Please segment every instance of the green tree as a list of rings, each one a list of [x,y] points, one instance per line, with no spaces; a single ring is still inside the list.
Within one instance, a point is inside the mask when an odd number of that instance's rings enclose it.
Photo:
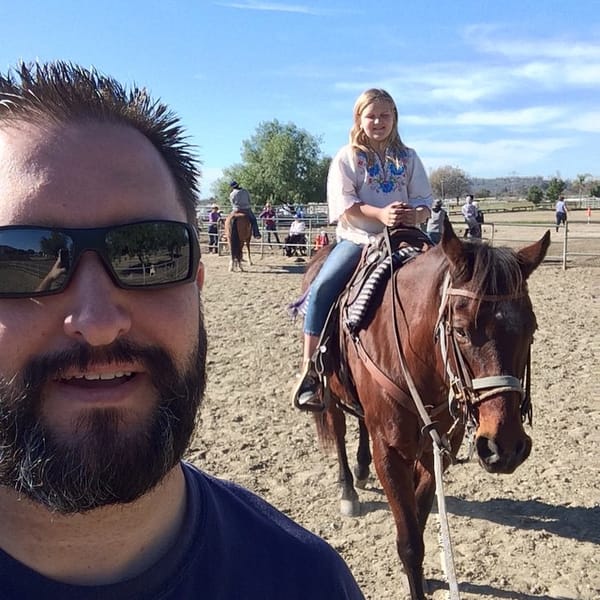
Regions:
[[[590,194],[594,197],[596,198],[600,197],[600,181],[592,181],[590,185]]]
[[[53,231],[49,237],[42,237],[40,241],[40,248],[44,254],[50,257],[56,258],[60,249],[66,248],[70,247],[64,234]]]
[[[288,202],[294,203],[323,202],[325,197],[326,177],[330,159],[322,156],[320,148],[321,140],[291,123],[283,124],[276,120],[260,123],[254,135],[250,139],[242,141],[242,162],[224,170],[224,177],[216,183],[215,192],[221,202],[226,202],[229,194],[229,182],[234,179],[250,191],[253,204],[261,205],[268,201],[277,204]]]
[[[538,186],[534,185],[529,188],[527,192],[527,200],[537,206],[542,202],[544,197],[544,193],[542,189]]]
[[[546,198],[552,202],[556,202],[565,189],[566,188],[566,184],[563,180],[558,177],[553,177],[550,181],[548,186],[546,190]]]
[[[462,195],[467,193],[471,190],[472,184],[471,180],[465,172],[457,167],[448,166],[444,166],[432,171],[429,178],[435,196],[442,199],[449,198],[456,198],[458,201]]]
[[[592,178],[592,174],[586,173],[584,174],[577,174],[576,178],[573,182],[572,186],[579,196],[580,202],[583,196],[586,191],[587,185],[587,180]]]

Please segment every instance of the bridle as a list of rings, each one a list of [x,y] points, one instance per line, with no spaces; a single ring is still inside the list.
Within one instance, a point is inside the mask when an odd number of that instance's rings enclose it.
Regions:
[[[435,328],[436,338],[440,345],[440,349],[448,378],[449,386],[448,406],[453,417],[462,416],[462,421],[468,423],[473,427],[477,427],[477,405],[488,398],[500,393],[515,392],[520,396],[519,406],[522,422],[532,423],[532,408],[530,390],[530,367],[531,353],[529,345],[526,367],[521,378],[510,375],[501,375],[473,378],[470,369],[465,360],[452,325],[452,309],[451,296],[463,296],[480,302],[495,302],[518,299],[525,295],[525,291],[504,295],[479,295],[471,291],[453,287],[450,273],[446,273],[442,289],[442,294],[437,323]]]
[[[531,354],[529,346],[526,366],[521,379],[511,375],[498,375],[479,378],[473,378],[470,369],[465,360],[452,327],[452,296],[461,296],[470,298],[479,302],[495,302],[518,299],[525,296],[525,291],[504,295],[480,295],[468,290],[452,287],[451,273],[447,272],[442,287],[441,301],[434,334],[439,342],[442,356],[448,378],[448,407],[454,423],[446,435],[440,436],[430,417],[439,414],[443,405],[433,409],[431,415],[426,409],[407,366],[400,340],[396,307],[398,291],[394,281],[395,272],[390,262],[392,322],[397,353],[402,373],[413,402],[412,408],[405,404],[403,390],[380,369],[369,356],[357,335],[352,337],[359,356],[374,379],[398,402],[417,413],[422,422],[422,433],[429,433],[435,445],[455,463],[459,461],[452,453],[448,439],[452,431],[460,424],[464,424],[469,435],[469,459],[472,452],[472,439],[478,426],[477,407],[483,401],[495,395],[506,392],[514,392],[520,395],[519,405],[522,422],[532,423],[532,410],[530,390],[530,366]],[[391,242],[386,229],[385,242],[391,255]]]

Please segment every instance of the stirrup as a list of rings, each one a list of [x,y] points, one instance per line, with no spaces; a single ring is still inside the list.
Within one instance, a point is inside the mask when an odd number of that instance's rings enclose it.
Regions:
[[[298,378],[298,381],[294,388],[292,399],[293,406],[301,411],[312,412],[322,412],[326,409],[323,396],[323,386],[316,371],[313,361],[307,362]],[[303,396],[307,396],[303,401],[301,400]]]

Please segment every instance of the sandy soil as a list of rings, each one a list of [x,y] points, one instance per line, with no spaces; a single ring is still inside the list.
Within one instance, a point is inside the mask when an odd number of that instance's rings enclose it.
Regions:
[[[457,575],[463,600],[504,599],[600,599],[600,492],[598,474],[600,439],[599,363],[600,354],[600,262],[582,260],[563,272],[555,262],[542,265],[532,276],[529,287],[540,325],[533,349],[533,450],[529,460],[511,476],[490,476],[475,463],[450,468],[445,478]],[[392,517],[376,478],[360,493],[363,515],[358,518],[342,518],[338,512],[335,457],[320,453],[311,417],[292,409],[289,394],[300,356],[300,323],[290,323],[284,306],[297,297],[304,265],[275,253],[259,258],[243,273],[228,273],[228,258],[204,254],[207,271],[204,299],[210,341],[207,396],[189,458],[208,472],[233,480],[257,492],[300,523],[328,540],[347,561],[366,597],[379,600],[403,598]],[[437,515],[432,514],[426,533],[425,576],[433,582],[431,599],[444,599],[436,529]],[[520,239],[522,231],[510,233],[504,227],[506,239]]]

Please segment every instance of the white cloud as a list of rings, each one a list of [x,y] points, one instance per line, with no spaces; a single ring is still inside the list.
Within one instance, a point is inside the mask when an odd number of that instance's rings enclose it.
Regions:
[[[583,42],[576,40],[553,38],[555,39],[525,39],[513,38],[499,27],[479,26],[473,26],[466,29],[465,41],[481,52],[500,55],[511,58],[538,58],[557,59],[561,61],[574,59],[581,60],[600,59],[600,43],[588,42]]]
[[[401,123],[423,127],[439,126],[446,127],[466,126],[487,127],[528,128],[561,121],[565,116],[566,108],[547,106],[536,106],[522,109],[510,110],[488,110],[459,112],[454,114],[448,113],[441,115],[430,116],[414,115],[401,115]]]
[[[572,137],[548,137],[542,138],[537,136],[533,138],[510,138],[498,139],[487,142],[475,141],[445,141],[417,140],[415,144],[420,150],[419,154],[428,168],[434,169],[448,164],[453,165],[458,165],[471,176],[500,176],[514,171],[523,174],[530,174],[549,175],[549,173],[532,173],[530,168],[542,162],[555,153],[564,151],[577,143]]]
[[[326,9],[316,8],[305,5],[295,4],[288,4],[276,2],[265,2],[258,0],[243,0],[235,2],[216,2],[216,4],[221,6],[238,9],[249,10],[277,12],[295,13],[313,15],[321,15],[332,14],[332,12]]]
[[[557,128],[563,128],[567,130],[574,130],[589,133],[600,133],[600,111],[591,111],[589,112],[581,113],[566,120],[558,125]]]

